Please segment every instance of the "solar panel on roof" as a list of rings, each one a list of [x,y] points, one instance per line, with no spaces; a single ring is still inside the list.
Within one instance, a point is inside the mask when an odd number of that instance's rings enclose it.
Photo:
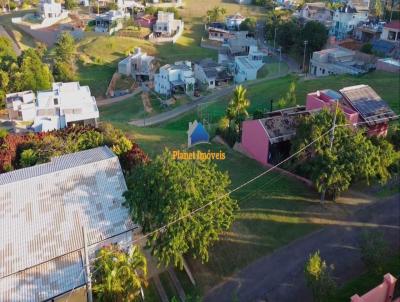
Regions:
[[[354,103],[354,107],[366,117],[368,117],[376,115],[385,113],[389,111],[391,111],[387,104],[383,101],[367,100],[363,100],[355,102]]]

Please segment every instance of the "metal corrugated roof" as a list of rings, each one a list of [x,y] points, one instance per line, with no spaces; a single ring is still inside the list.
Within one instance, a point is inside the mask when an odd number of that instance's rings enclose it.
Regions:
[[[26,294],[19,291],[29,290],[37,293],[43,291],[40,277],[36,280],[32,279],[29,287],[20,287],[18,291],[14,291],[15,297],[8,286],[17,282],[24,282],[26,273],[35,266],[41,266],[43,262],[50,261],[45,265],[53,265],[63,271],[65,269],[51,262],[60,260],[56,258],[83,248],[82,235],[82,227],[86,226],[89,245],[129,230],[133,227],[128,211],[121,203],[125,200],[122,196],[127,188],[118,158],[106,147],[100,147],[94,149],[83,151],[54,158],[48,163],[7,173],[0,174],[0,301],[22,301],[18,297]],[[54,278],[53,274],[65,274],[57,270],[47,272],[45,268],[35,268],[43,271],[47,279]],[[63,293],[65,286],[58,287],[55,283],[53,292]],[[45,293],[52,293],[47,287]],[[38,301],[34,297],[28,301]],[[45,286],[53,286],[50,282]]]

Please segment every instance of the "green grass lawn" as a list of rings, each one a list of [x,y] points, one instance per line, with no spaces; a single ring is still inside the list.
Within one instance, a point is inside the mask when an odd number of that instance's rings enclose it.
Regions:
[[[340,288],[338,290],[334,298],[328,302],[336,302],[349,301],[351,296],[357,294],[361,296],[372,289],[381,284],[383,280],[383,276],[378,276],[371,273],[367,272],[352,280]],[[384,274],[390,273],[397,278],[400,276],[400,254],[391,257],[388,261],[384,266]]]

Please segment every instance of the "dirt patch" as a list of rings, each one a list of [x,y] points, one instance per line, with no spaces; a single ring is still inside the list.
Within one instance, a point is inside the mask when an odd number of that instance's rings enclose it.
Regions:
[[[144,108],[147,113],[151,113],[153,112],[153,108],[151,104],[150,97],[149,99],[149,94],[145,92],[144,91],[141,95],[142,100]]]

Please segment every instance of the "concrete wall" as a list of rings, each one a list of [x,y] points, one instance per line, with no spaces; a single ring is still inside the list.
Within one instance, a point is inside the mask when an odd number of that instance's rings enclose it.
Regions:
[[[252,158],[263,164],[268,164],[269,144],[269,139],[267,134],[260,120],[248,120],[243,122],[242,127],[242,137],[241,142],[244,149]]]

